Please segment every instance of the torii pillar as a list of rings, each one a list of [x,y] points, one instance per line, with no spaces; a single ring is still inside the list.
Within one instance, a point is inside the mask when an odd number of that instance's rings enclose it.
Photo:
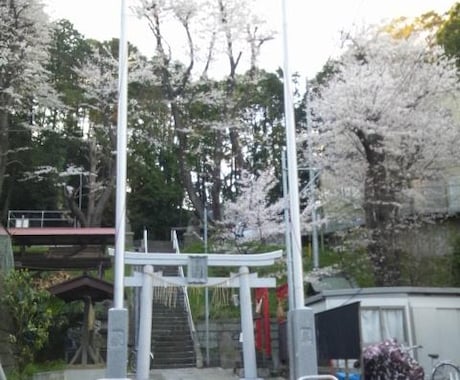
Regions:
[[[239,268],[240,278],[240,301],[241,321],[243,344],[243,355],[244,375],[244,379],[257,379],[257,369],[254,333],[251,296],[250,291],[249,274],[249,270],[247,266],[243,266]]]

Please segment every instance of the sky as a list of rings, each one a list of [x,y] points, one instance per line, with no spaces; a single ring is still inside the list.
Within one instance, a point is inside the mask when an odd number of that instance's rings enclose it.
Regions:
[[[376,24],[402,16],[412,18],[432,10],[444,15],[457,1],[453,0],[290,0],[285,0],[287,9],[287,25],[289,68],[292,73],[297,72],[303,77],[313,78],[329,58],[336,57],[339,51],[341,31],[352,32],[363,25]],[[77,30],[86,37],[105,40],[120,36],[120,0],[44,0],[46,11],[52,19],[65,18],[72,22]],[[275,39],[265,44],[259,61],[261,66],[271,72],[283,66],[282,21],[282,0],[258,0],[261,14],[276,33]],[[146,24],[128,12],[127,31],[127,39],[149,57],[153,54],[153,38]],[[137,0],[127,0],[128,7]]]

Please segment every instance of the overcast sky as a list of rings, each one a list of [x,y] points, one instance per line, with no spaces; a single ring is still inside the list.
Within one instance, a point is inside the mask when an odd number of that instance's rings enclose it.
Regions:
[[[352,32],[355,27],[387,21],[400,16],[414,17],[431,10],[442,14],[449,10],[457,1],[450,0],[290,0],[286,0],[288,11],[288,25],[290,68],[292,72],[298,72],[310,79],[320,70],[329,57],[333,57],[337,54],[340,38],[340,31]],[[65,18],[71,21],[77,30],[86,37],[104,40],[119,37],[120,23],[120,0],[44,0],[47,12],[52,19]],[[281,21],[282,0],[260,0],[262,14],[278,33],[276,38],[265,45],[261,58],[261,66],[272,71],[282,66],[283,60]],[[146,55],[151,56],[153,49],[152,36],[144,22],[131,15],[128,20],[128,39]],[[128,6],[136,0],[127,0]]]

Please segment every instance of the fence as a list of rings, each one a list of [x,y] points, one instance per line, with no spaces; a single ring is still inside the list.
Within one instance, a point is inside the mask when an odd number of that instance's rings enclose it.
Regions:
[[[46,210],[36,211],[38,210],[10,210],[8,213],[8,220],[7,224],[8,228],[32,228],[55,227],[76,227],[77,223],[76,219],[72,217],[68,211]]]

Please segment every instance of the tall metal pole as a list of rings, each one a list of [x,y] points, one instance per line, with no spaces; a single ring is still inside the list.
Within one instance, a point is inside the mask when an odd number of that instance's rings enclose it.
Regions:
[[[289,196],[290,203],[291,235],[291,244],[292,256],[293,274],[294,308],[304,307],[303,275],[300,224],[299,198],[297,164],[295,123],[291,84],[291,75],[289,65],[288,48],[287,15],[286,0],[282,1],[283,8],[282,12],[283,16],[283,46],[284,62],[283,66],[284,98],[285,122],[286,134],[287,156]]]
[[[146,228],[144,226],[143,237],[144,249],[144,253],[148,253],[148,232]]]
[[[310,199],[312,210],[311,209],[312,227],[312,249],[313,265],[313,269],[319,269],[319,250],[318,246],[317,219],[316,209],[315,186],[316,174],[314,166],[313,157],[313,150],[312,131],[311,120],[309,110],[309,100],[308,85],[307,85],[306,108],[307,131],[308,133],[308,149],[309,171],[310,193]]]
[[[288,178],[291,222],[290,226],[293,275],[292,284],[294,291],[294,309],[288,312],[288,333],[290,376],[292,380],[310,375],[317,375],[316,337],[313,310],[304,306],[303,269],[300,224],[300,213],[297,165],[295,121],[291,85],[291,75],[289,67],[288,47],[287,12],[286,0],[282,0],[283,28],[283,42],[284,64],[283,68],[286,136],[288,171]]]
[[[128,52],[128,45],[126,35],[127,5],[126,0],[121,0],[121,24],[119,46],[118,110],[117,129],[117,166],[116,189],[115,251],[114,266],[114,299],[113,308],[109,310],[109,320],[107,344],[108,348],[106,378],[126,379],[127,359],[128,324],[128,313],[124,305],[124,260],[126,225],[126,204],[127,152],[127,92],[128,70],[127,62]]]
[[[209,337],[209,289],[206,285],[205,290],[205,318],[206,340],[206,366],[209,367],[210,365],[210,360]],[[204,212],[204,251],[207,255],[208,251],[208,225],[207,210],[206,195],[205,193]]]
[[[116,231],[115,254],[115,263],[114,308],[123,308],[124,289],[123,285],[124,273],[124,260],[126,225],[126,201],[127,155],[127,81],[128,77],[127,54],[126,25],[126,0],[122,0],[122,4],[121,31],[119,45],[119,76],[118,83],[119,87],[117,133],[117,167],[116,190]]]
[[[282,172],[283,194],[285,199],[284,218],[286,227],[285,230],[286,257],[287,265],[288,298],[289,311],[294,309],[294,294],[292,285],[293,283],[293,270],[292,259],[291,228],[290,224],[289,201],[289,193],[287,181],[287,172],[286,155],[286,151],[287,150],[283,149],[282,156]]]

